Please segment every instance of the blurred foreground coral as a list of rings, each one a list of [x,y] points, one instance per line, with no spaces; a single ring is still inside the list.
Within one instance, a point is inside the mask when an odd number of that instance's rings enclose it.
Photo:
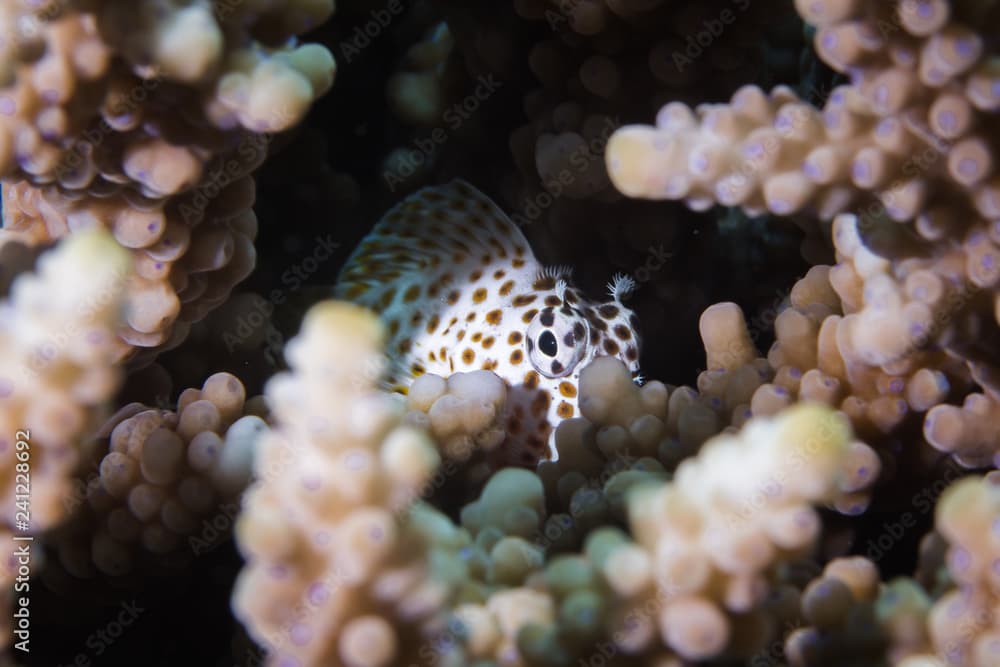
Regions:
[[[255,186],[250,175],[266,157],[273,134],[291,128],[302,119],[312,102],[331,87],[336,67],[330,53],[320,45],[295,43],[295,36],[323,22],[333,12],[333,2],[298,2],[291,0],[245,3],[184,3],[52,0],[36,4],[7,0],[0,2],[0,22],[6,33],[0,41],[0,178],[3,182],[4,222],[0,245],[14,238],[32,244],[46,243],[82,228],[104,225],[133,256],[135,269],[130,277],[127,319],[119,328],[121,358],[133,355],[137,348],[169,348],[181,343],[191,325],[226,300],[233,286],[247,276],[254,266],[257,223],[253,210]]]
[[[590,241],[602,259],[630,268],[655,238],[675,242],[698,216],[633,200],[677,200],[723,227],[784,218],[800,228],[809,270],[779,295],[773,322],[748,317],[734,298],[697,310],[704,365],[687,386],[656,378],[637,385],[620,361],[599,357],[579,375],[579,414],[554,431],[559,457],[532,470],[486,466],[505,439],[501,418],[509,389],[492,371],[416,378],[405,397],[381,388],[386,331],[376,314],[333,300],[315,304],[283,351],[289,368],[270,378],[263,397],[248,398],[251,373],[203,372],[210,353],[129,378],[166,402],[111,404],[125,374],[188,335],[217,337],[233,314],[275,308],[263,295],[230,293],[255,267],[255,177],[277,133],[292,128],[332,83],[336,67],[326,47],[297,41],[333,13],[330,0],[227,2],[0,0],[0,140],[4,227],[0,232],[0,436],[7,503],[1,533],[39,537],[31,556],[49,584],[99,592],[174,581],[197,556],[225,542],[231,524],[243,563],[230,598],[234,615],[275,666],[568,667],[572,665],[843,667],[994,667],[1000,663],[1000,590],[997,583],[1000,440],[1000,55],[997,0],[793,0],[674,3],[651,0],[554,0],[422,5],[410,23],[382,9],[403,53],[387,55],[385,93],[395,118],[412,127],[432,127],[445,116],[464,74],[495,75],[520,114],[495,133],[483,98],[449,150],[484,133],[512,160],[494,188],[524,205],[516,215],[543,256],[570,256]],[[661,324],[675,316],[702,276],[728,269],[707,240],[680,268],[664,268],[640,296]],[[437,176],[452,156],[438,141],[403,187]],[[278,347],[282,340],[264,316],[240,345]],[[20,526],[20,470],[31,453],[31,520]],[[805,37],[833,75],[813,78],[796,50]],[[686,355],[667,334],[644,339],[655,355]],[[9,556],[0,577],[9,606],[20,562]],[[157,383],[198,376],[173,402]],[[402,160],[397,134],[372,162]],[[619,125],[660,108],[654,125]]]

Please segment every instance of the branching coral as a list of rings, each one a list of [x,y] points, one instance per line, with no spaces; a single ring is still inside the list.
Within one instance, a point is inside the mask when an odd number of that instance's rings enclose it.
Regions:
[[[994,471],[984,478],[969,478],[952,485],[941,498],[935,511],[935,525],[948,542],[947,567],[956,587],[936,601],[929,614],[928,629],[936,655],[948,665],[966,665],[970,667],[985,667],[1000,662],[1000,627],[997,622],[998,592],[995,569],[998,553],[994,535],[1000,514],[1000,480]]]
[[[3,518],[0,531],[9,541],[11,534],[36,535],[60,522],[68,512],[72,475],[79,461],[78,442],[97,424],[106,403],[111,400],[121,380],[121,371],[113,364],[116,346],[115,331],[121,317],[126,278],[129,270],[128,256],[106,234],[95,231],[75,235],[39,260],[37,272],[21,274],[12,285],[9,297],[0,303],[0,440],[3,452]],[[6,596],[13,593],[12,581],[18,572],[18,558],[4,558],[0,578]]]
[[[729,105],[705,105],[693,111],[676,102],[662,108],[655,128],[634,126],[619,130],[610,141],[606,162],[615,185],[628,196],[681,199],[697,209],[718,203],[786,215],[811,213],[824,222],[836,216],[832,233],[839,263],[796,285],[802,298],[775,321],[778,341],[768,358],[783,386],[796,370],[795,384],[842,406],[862,434],[891,432],[910,412],[927,413],[924,429],[927,441],[970,466],[988,464],[997,450],[997,430],[975,417],[996,409],[996,358],[990,342],[997,340],[998,258],[993,153],[997,144],[989,122],[998,110],[996,52],[969,25],[971,7],[946,2],[903,2],[880,4],[822,2],[796,4],[805,19],[818,23],[817,51],[828,64],[851,75],[851,83],[833,90],[822,112],[800,100],[790,89],[778,88],[769,95],[751,85],[736,92]],[[969,396],[963,409],[944,404],[954,391],[968,391],[972,380],[985,390]],[[758,403],[789,401],[771,390]]]
[[[313,100],[332,84],[333,61],[322,46],[286,46],[288,39],[328,18],[334,3],[279,0],[250,3],[210,2],[180,3],[54,0],[41,3],[4,2],[5,46],[0,84],[0,147],[0,176],[22,178],[36,185],[55,184],[71,192],[84,189],[115,190],[128,183],[151,199],[179,193],[200,181],[210,159],[222,151],[238,125],[257,133],[286,130],[300,120]]]
[[[748,632],[749,627],[767,627],[768,620],[759,609],[766,596],[775,563],[806,556],[814,546],[822,525],[810,503],[833,501],[846,464],[850,434],[846,421],[828,409],[807,404],[792,408],[773,419],[759,418],[746,423],[739,435],[721,435],[705,444],[699,454],[681,464],[673,481],[656,489],[638,489],[628,502],[630,522],[637,546],[612,555],[604,570],[616,592],[639,607],[649,594],[659,597],[659,612],[627,631],[630,652],[655,646],[655,636],[687,659],[700,660],[727,653],[748,657],[766,643],[768,632]]]
[[[165,565],[175,567],[219,544],[237,514],[240,494],[249,483],[255,446],[267,426],[260,417],[245,411],[257,409],[256,402],[246,402],[242,383],[228,372],[210,376],[200,389],[182,391],[176,412],[152,408],[135,403],[124,406],[100,429],[98,441],[88,447],[91,460],[81,467],[88,474],[78,480],[71,504],[77,509],[69,523],[48,537],[64,567],[75,577],[90,578],[99,573],[124,580]]]
[[[331,87],[335,67],[328,50],[317,45],[295,45],[294,36],[328,18],[333,2],[290,2],[238,3],[78,2],[55,0],[34,6],[8,1],[0,4],[5,20],[4,52],[0,52],[0,174],[3,181],[5,230],[0,237],[42,243],[88,226],[105,225],[134,256],[135,273],[130,280],[129,320],[120,332],[125,356],[138,348],[171,347],[185,338],[189,325],[220,304],[253,267],[256,220],[250,208],[254,200],[254,184],[248,175],[263,162],[272,133],[290,128],[302,118],[312,101]]]
[[[308,312],[300,335],[289,342],[285,352],[293,372],[276,375],[267,386],[267,396],[276,428],[263,439],[256,469],[259,479],[244,498],[245,506],[237,525],[237,538],[249,564],[237,581],[233,609],[267,650],[274,665],[293,659],[309,664],[389,666],[420,646],[420,621],[428,621],[448,598],[447,581],[460,579],[464,568],[448,564],[449,545],[462,546],[461,534],[431,508],[410,505],[432,477],[442,457],[424,431],[403,424],[404,406],[392,396],[375,390],[385,332],[381,322],[361,308],[337,302],[323,302]],[[435,565],[446,574],[445,580],[427,576]]]
[[[197,201],[198,193],[184,197],[169,206],[153,203],[148,206],[123,193],[100,198],[71,199],[52,189],[37,189],[23,182],[4,186],[6,223],[0,237],[41,243],[60,238],[79,228],[104,225],[132,255],[134,270],[129,281],[127,319],[119,329],[122,357],[132,354],[134,347],[171,347],[182,341],[190,326],[227,298],[232,288],[252,271],[256,254],[252,243],[257,233],[257,218],[250,209],[254,196],[253,180],[243,177],[228,185],[211,185],[217,196],[202,210],[190,205]]]
[[[450,1],[414,8],[370,61],[398,72],[386,85],[397,115],[415,125],[432,126],[448,102],[461,56],[471,72],[499,77],[448,151],[427,148],[422,177],[446,177],[484,155],[514,154],[513,168],[492,180],[539,253],[584,266],[593,255],[631,274],[664,336],[643,336],[653,354],[694,357],[666,323],[682,308],[698,313],[705,363],[682,385],[636,380],[615,358],[599,357],[580,371],[576,413],[554,431],[559,457],[530,470],[505,467],[504,411],[517,389],[490,371],[416,377],[404,398],[381,388],[386,330],[375,315],[338,301],[318,304],[283,353],[291,369],[270,379],[264,399],[244,399],[281,360],[283,317],[242,327],[244,315],[277,309],[265,285],[286,267],[267,265],[254,294],[229,295],[255,265],[255,170],[271,150],[272,134],[291,128],[332,82],[334,63],[325,48],[296,41],[334,10],[330,0],[47,0],[35,3],[0,0],[0,160],[5,222],[0,244],[0,448],[7,447],[5,536],[27,532],[53,556],[41,584],[88,578],[88,591],[118,590],[209,550],[236,514],[236,543],[246,562],[231,596],[232,610],[274,665],[567,667],[574,664],[991,667],[1000,661],[996,570],[1000,497],[997,472],[957,482],[944,492],[912,573],[913,552],[948,475],[1000,463],[1000,183],[996,166],[1000,83],[995,0],[813,0],[749,3],[719,0],[694,7],[653,0],[518,0],[492,17]],[[726,276],[706,287],[700,277],[728,272],[706,248],[757,214],[789,218],[806,232],[808,271],[776,299],[773,322],[704,295],[720,293],[747,308],[769,290],[758,284],[730,295]],[[375,205],[363,180],[334,197],[297,187],[313,167],[329,170],[327,143],[306,132],[310,161],[286,153],[273,185],[324,209],[320,215],[283,212],[297,227],[281,240],[290,249],[348,201]],[[769,71],[754,81],[793,81],[801,21],[820,58],[840,75],[832,87],[799,72],[799,87],[741,88],[725,104],[696,104],[726,96],[765,59]],[[109,422],[103,409],[120,385],[122,360],[143,361],[179,342],[200,321],[186,348],[132,375]],[[18,458],[29,442],[33,486],[28,530],[19,527]],[[652,126],[616,127],[668,101]],[[234,555],[221,550],[192,564],[213,571]],[[678,200],[701,213],[678,220],[678,206],[627,200]],[[19,562],[5,560],[6,604]],[[326,40],[348,34],[339,24],[314,34]],[[378,154],[391,150],[396,128],[386,127]],[[168,407],[172,384],[195,384]],[[306,289],[286,301],[289,311],[315,294]],[[463,161],[455,145],[475,146],[475,159]],[[220,342],[239,356],[219,360]],[[271,370],[258,362],[267,344]]]

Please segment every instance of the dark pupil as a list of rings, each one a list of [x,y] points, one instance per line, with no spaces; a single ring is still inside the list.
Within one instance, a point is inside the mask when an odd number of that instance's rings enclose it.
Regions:
[[[548,356],[552,357],[556,355],[558,347],[556,339],[554,335],[551,331],[544,331],[539,338],[539,349]]]

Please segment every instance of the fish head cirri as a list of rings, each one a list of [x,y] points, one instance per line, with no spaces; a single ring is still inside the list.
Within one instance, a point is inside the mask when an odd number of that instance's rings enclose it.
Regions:
[[[338,279],[335,296],[373,308],[386,322],[389,334],[387,387],[404,394],[414,378],[428,371],[446,377],[454,373],[483,369],[492,370],[509,385],[504,417],[508,437],[502,455],[508,463],[530,465],[541,459],[556,458],[553,432],[560,421],[578,415],[578,382],[581,370],[596,356],[617,356],[638,376],[639,341],[637,317],[623,302],[636,283],[620,275],[610,284],[608,301],[592,302],[572,284],[568,268],[544,268],[538,263],[521,231],[488,197],[460,179],[445,185],[425,188],[407,197],[383,217],[350,256]]]

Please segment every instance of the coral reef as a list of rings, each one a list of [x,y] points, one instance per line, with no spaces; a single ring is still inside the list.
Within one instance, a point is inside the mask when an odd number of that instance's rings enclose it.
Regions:
[[[129,316],[120,330],[124,358],[143,348],[177,346],[193,323],[221,303],[254,266],[256,226],[252,172],[266,157],[271,135],[299,123],[312,101],[331,87],[335,67],[330,53],[320,45],[289,46],[288,39],[328,18],[333,2],[198,3],[64,2],[41,3],[4,2],[0,8],[9,30],[0,59],[0,176],[4,179],[4,228],[0,242],[12,237],[35,244],[59,238],[76,229],[103,224],[133,253],[135,270],[129,281]]]
[[[11,285],[10,294],[0,306],[0,415],[4,510],[0,533],[10,544],[12,535],[35,536],[59,523],[69,511],[67,502],[74,472],[80,458],[79,444],[99,422],[102,411],[113,397],[123,375],[115,363],[115,329],[120,318],[129,266],[127,256],[106,233],[92,231],[78,234],[40,258],[36,272],[20,274]],[[4,559],[0,577],[4,601],[13,595],[15,578],[25,579],[22,559],[13,555]]]
[[[220,515],[227,524],[237,515],[240,495],[250,481],[255,445],[267,425],[252,410],[265,410],[260,401],[246,401],[241,381],[226,372],[210,376],[200,388],[181,392],[176,412],[148,407],[138,402],[124,406],[99,429],[97,442],[90,445],[90,459],[81,466],[90,471],[69,496],[75,511],[68,521],[48,537],[60,563],[74,578],[86,579],[102,574],[121,580],[141,581],[143,570],[155,571],[156,567],[181,567],[185,561],[213,547],[226,533],[213,527]]]
[[[404,404],[375,389],[371,365],[380,363],[384,326],[372,315],[357,306],[324,302],[307,313],[302,332],[285,349],[292,371],[270,379],[266,395],[276,426],[260,443],[256,481],[247,494],[237,527],[238,540],[248,562],[234,592],[234,607],[255,638],[267,648],[274,661],[294,659],[311,664],[391,665],[419,636],[400,634],[444,604],[447,590],[428,574],[430,538],[447,539],[448,535],[437,535],[435,511],[411,508],[411,502],[433,475],[441,457],[427,434],[403,423]],[[383,607],[396,610],[387,617],[374,612]]]
[[[0,606],[4,664],[188,664],[334,667],[628,667],[994,667],[1000,663],[1000,471],[1000,3],[996,0],[517,0],[507,3],[440,0],[340,1],[314,0],[0,0],[0,468],[4,478]]]

